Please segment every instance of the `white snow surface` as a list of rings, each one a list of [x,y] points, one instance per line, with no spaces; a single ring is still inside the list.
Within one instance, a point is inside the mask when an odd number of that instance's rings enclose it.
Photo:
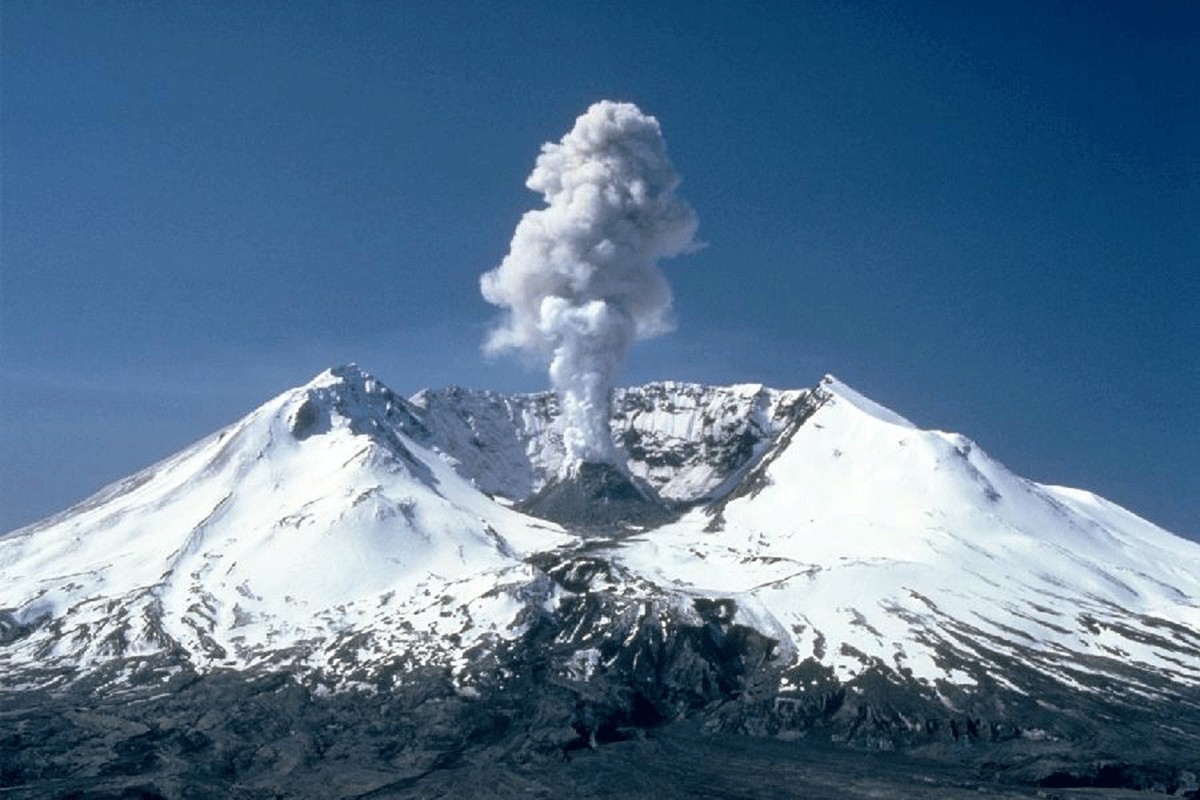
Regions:
[[[396,662],[463,667],[471,647],[518,636],[528,608],[554,614],[560,590],[524,558],[533,552],[575,549],[581,537],[514,509],[557,473],[564,457],[555,401],[549,394],[507,396],[453,389],[402,399],[355,367],[341,367],[277,397],[235,424],[48,520],[0,537],[0,629],[33,625],[33,631],[0,648],[0,676],[32,664],[94,667],[118,655],[151,654],[179,644],[199,668],[294,662],[337,676]],[[663,383],[619,391],[613,401],[613,442],[630,456],[629,469],[668,499],[692,507],[676,522],[614,540],[606,555],[636,578],[637,591],[654,591],[681,609],[698,597],[735,599],[740,620],[779,640],[785,662],[816,658],[845,679],[879,663],[922,682],[970,685],[985,673],[1005,684],[1007,658],[1069,685],[1146,690],[1138,675],[1153,674],[1181,684],[1200,684],[1200,547],[1088,492],[1030,482],[1014,475],[962,435],[924,430],[827,376],[815,389],[782,392],[753,385],[719,387]],[[582,650],[572,669],[585,676],[595,660]]]

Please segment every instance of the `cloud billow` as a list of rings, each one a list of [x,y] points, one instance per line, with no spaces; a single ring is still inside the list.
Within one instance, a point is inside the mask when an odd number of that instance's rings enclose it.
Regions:
[[[533,353],[547,360],[551,381],[562,402],[567,464],[616,461],[609,429],[609,396],[630,343],[671,330],[671,292],[656,262],[695,248],[696,214],[676,193],[680,180],[669,161],[658,121],[629,103],[602,101],[592,105],[558,143],[545,143],[526,185],[543,196],[547,207],[526,212],[517,226],[508,253],[500,265],[481,277],[483,298],[507,311],[484,345],[488,354],[513,350]]]

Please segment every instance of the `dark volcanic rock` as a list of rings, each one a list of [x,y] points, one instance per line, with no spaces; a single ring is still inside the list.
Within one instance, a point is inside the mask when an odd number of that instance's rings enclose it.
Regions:
[[[755,683],[762,671],[755,643],[739,654],[737,630],[718,618],[688,630],[675,642],[643,640],[617,659],[626,665],[578,682],[555,678],[550,662],[567,651],[552,627],[531,631],[531,640],[548,647],[524,650],[510,682],[494,681],[480,697],[462,695],[445,674],[426,673],[387,691],[316,692],[289,673],[176,673],[157,686],[112,693],[81,685],[61,691],[0,695],[0,796],[23,798],[306,798],[569,797],[907,798],[1146,797],[1134,789],[1193,797],[1196,773],[1179,766],[1189,753],[1149,744],[1120,758],[1098,752],[1096,743],[1011,739],[996,743],[970,734],[964,721],[958,739],[886,750],[834,743],[830,735],[846,703],[831,703],[795,730],[781,725]],[[728,731],[757,719],[763,734],[751,736]]]
[[[559,523],[569,528],[587,530],[609,530],[623,526],[650,527],[670,522],[676,514],[657,497],[649,486],[636,481],[616,466],[610,464],[585,462],[577,465],[566,475],[552,480],[538,493],[517,507],[525,513]]]

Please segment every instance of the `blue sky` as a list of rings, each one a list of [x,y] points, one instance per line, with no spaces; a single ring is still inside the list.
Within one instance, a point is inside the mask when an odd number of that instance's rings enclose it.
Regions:
[[[451,383],[504,390],[540,390],[547,379],[511,360],[485,361],[479,346],[495,311],[478,296],[478,276],[501,261],[518,218],[540,200],[523,185],[542,141],[559,138],[594,100],[631,100],[659,119],[707,248],[663,265],[676,293],[677,332],[635,346],[623,377],[630,383],[662,378],[807,387],[828,371],[924,426],[962,431],[1023,476],[1092,489],[1179,533],[1200,539],[1200,114],[1200,8],[1183,2],[785,3],[5,3],[0,16],[0,412],[0,531],[40,518],[214,430],[330,365],[354,360],[401,392]]]

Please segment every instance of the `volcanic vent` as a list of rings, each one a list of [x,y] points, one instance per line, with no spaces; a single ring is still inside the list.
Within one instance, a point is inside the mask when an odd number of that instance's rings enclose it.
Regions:
[[[571,529],[591,531],[654,527],[673,520],[676,515],[670,507],[660,499],[648,484],[633,477],[614,463],[592,462],[579,462],[546,484],[541,490],[518,507],[522,512],[559,523]]]

